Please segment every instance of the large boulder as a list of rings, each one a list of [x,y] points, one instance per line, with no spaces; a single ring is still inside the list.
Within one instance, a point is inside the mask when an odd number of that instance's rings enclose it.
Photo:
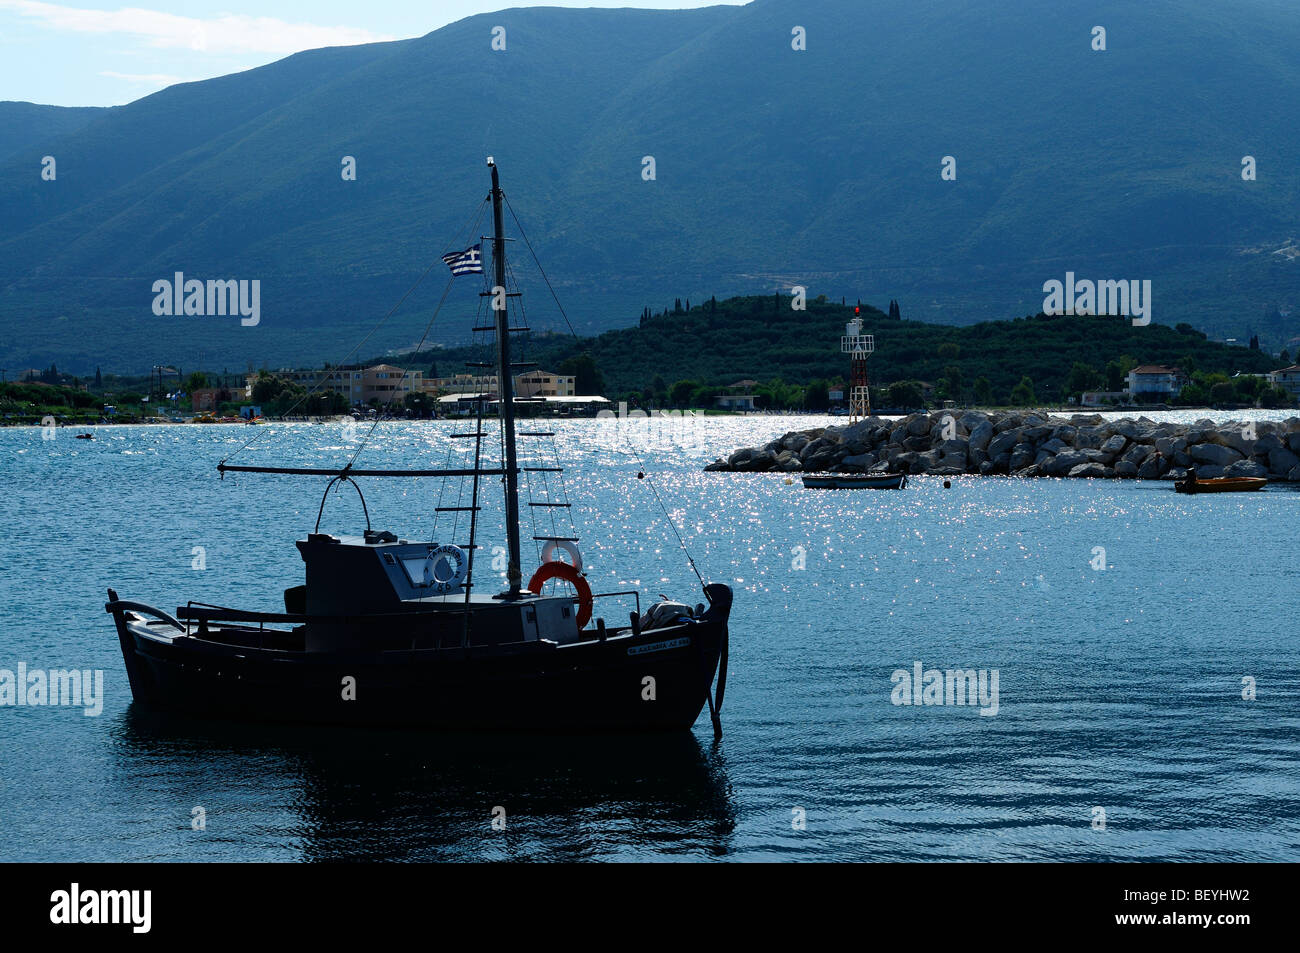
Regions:
[[[850,455],[845,457],[840,460],[840,466],[846,470],[864,470],[876,462],[874,454],[868,452],[855,455]]]
[[[1232,464],[1225,469],[1224,475],[1231,477],[1268,477],[1268,469],[1263,465],[1253,460],[1243,459]]]
[[[1091,462],[1083,451],[1077,450],[1067,450],[1055,455],[1052,461],[1041,465],[1043,472],[1051,476],[1063,476],[1076,467]]]
[[[1274,449],[1287,449],[1284,438],[1272,433],[1267,433],[1261,435],[1255,443],[1253,454],[1258,457],[1267,458]]]
[[[913,436],[920,436],[929,434],[931,426],[931,421],[927,415],[915,415],[907,420],[906,427],[907,433]]]
[[[809,462],[810,458],[822,456],[828,452],[833,452],[833,448],[837,445],[835,441],[826,437],[820,437],[810,442],[800,450],[799,455],[801,460],[806,464]]]
[[[1190,447],[1188,452],[1192,460],[1199,464],[1205,464],[1226,467],[1242,459],[1244,455],[1235,449],[1217,443],[1205,443]]]
[[[1254,435],[1255,431],[1240,426],[1230,426],[1223,429],[1217,429],[1211,433],[1210,441],[1236,450],[1244,456],[1250,456],[1253,452],[1258,439]]]
[[[1076,449],[1099,449],[1103,442],[1108,438],[1102,427],[1080,427],[1076,433],[1073,444]]]
[[[1268,470],[1273,473],[1281,475],[1289,474],[1292,469],[1300,466],[1300,456],[1278,445],[1268,452]]]
[[[914,466],[918,469],[914,472],[927,473],[939,465],[941,456],[939,450],[932,450],[917,454]]]
[[[995,432],[1000,434],[1008,430],[1017,428],[1022,425],[1022,417],[1018,414],[1012,413],[1001,418],[994,426]]]
[[[803,470],[809,472],[826,472],[837,462],[836,454],[830,450],[820,452],[803,456],[801,462]]]
[[[987,446],[987,453],[991,459],[995,459],[1004,453],[1009,453],[1018,442],[1016,434],[1012,431],[1002,431],[992,438]]]
[[[1148,444],[1134,443],[1122,456],[1122,462],[1128,463],[1138,466],[1149,456],[1155,452],[1154,448]]]
[[[1158,452],[1167,457],[1171,457],[1175,452],[1184,450],[1186,446],[1186,442],[1184,438],[1172,436],[1161,436],[1156,439],[1155,443],[1155,447]]]
[[[1068,472],[1068,476],[1072,478],[1103,478],[1114,475],[1114,471],[1099,463],[1086,463],[1078,466],[1074,467]]]
[[[790,433],[785,436],[782,441],[782,445],[783,449],[792,451],[796,453],[803,449],[810,441],[808,435],[797,433]]]
[[[1067,424],[1055,427],[1052,433],[1052,438],[1061,441],[1070,446],[1072,446],[1077,433],[1077,427]]]
[[[982,420],[970,432],[968,444],[970,451],[986,451],[994,434],[993,425],[987,420]]]
[[[1115,464],[1114,470],[1117,477],[1128,478],[1133,478],[1137,477],[1139,470],[1138,465],[1132,462],[1125,460],[1121,460]]]
[[[1158,479],[1169,465],[1168,458],[1154,453],[1146,458],[1139,466],[1137,475],[1139,479]]]
[[[1104,453],[1109,455],[1112,460],[1124,451],[1128,439],[1123,434],[1115,434],[1103,442],[1099,449]]]
[[[1032,443],[1019,443],[1012,450],[1008,466],[1013,473],[1026,467],[1034,462],[1036,453]]]

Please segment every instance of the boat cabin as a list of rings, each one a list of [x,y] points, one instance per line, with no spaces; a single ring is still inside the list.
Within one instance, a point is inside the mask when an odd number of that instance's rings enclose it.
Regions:
[[[392,638],[394,648],[449,647],[462,644],[463,636],[474,646],[543,641],[564,645],[580,640],[573,598],[565,596],[539,596],[525,591],[517,600],[502,595],[466,593],[466,555],[457,547],[398,539],[392,533],[368,531],[363,537],[314,533],[296,543],[306,565],[306,585],[285,590],[286,611],[314,617],[304,628],[307,651],[332,651],[349,648],[374,650],[375,620],[360,620],[364,616],[391,616],[390,623],[378,627],[386,644]],[[409,621],[401,617],[405,612],[414,614]]]

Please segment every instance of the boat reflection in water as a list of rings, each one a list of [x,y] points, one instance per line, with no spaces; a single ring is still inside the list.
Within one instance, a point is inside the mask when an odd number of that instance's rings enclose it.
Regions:
[[[634,859],[649,854],[700,858],[728,854],[737,818],[723,757],[716,746],[705,748],[692,733],[578,736],[566,735],[399,732],[304,725],[249,725],[157,713],[132,705],[117,732],[115,767],[122,785],[146,790],[150,804],[171,803],[179,818],[201,805],[206,825],[201,834],[184,829],[169,843],[148,845],[150,859],[285,861],[310,860],[390,860],[425,861]],[[180,853],[174,858],[156,856],[172,842]],[[493,828],[504,811],[504,830]]]

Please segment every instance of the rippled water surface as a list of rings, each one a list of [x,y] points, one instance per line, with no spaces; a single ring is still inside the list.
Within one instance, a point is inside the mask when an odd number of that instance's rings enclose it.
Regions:
[[[1180,497],[1165,483],[1040,480],[914,478],[905,492],[810,491],[777,475],[702,473],[704,461],[818,420],[714,418],[661,432],[636,455],[601,421],[551,423],[593,588],[701,598],[664,512],[670,511],[705,575],[736,589],[724,739],[714,746],[705,714],[690,735],[646,738],[436,735],[175,722],[133,709],[104,590],[167,608],[192,600],[279,611],[282,589],[302,580],[294,543],[315,523],[323,480],[259,475],[217,477],[214,464],[256,433],[259,439],[235,461],[331,466],[345,461],[356,436],[339,425],[100,427],[94,442],[28,428],[1,429],[0,669],[103,668],[106,698],[99,718],[68,708],[0,707],[0,858],[113,860],[486,859],[1296,859],[1300,854],[1300,574],[1297,570],[1300,493],[1278,486],[1256,494]],[[893,705],[891,674],[922,667],[998,671],[997,715],[969,706]],[[437,481],[362,480],[374,525],[414,538],[465,536],[463,528],[434,527]],[[468,442],[445,439],[464,423],[381,424],[361,465],[427,467],[463,461]],[[363,520],[352,491],[329,499],[321,529],[356,532]],[[486,545],[499,543],[499,505],[484,512]],[[506,831],[490,827],[495,806],[506,809]],[[206,830],[190,829],[195,806],[206,811]],[[1243,700],[1243,677],[1255,679],[1257,699]],[[192,568],[200,546],[207,568]]]

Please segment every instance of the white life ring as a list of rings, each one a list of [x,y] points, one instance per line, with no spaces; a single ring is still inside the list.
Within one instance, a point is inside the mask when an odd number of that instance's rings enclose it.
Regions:
[[[459,546],[444,544],[430,550],[424,564],[424,583],[440,593],[445,593],[460,587],[466,577],[468,566],[468,560],[465,552]],[[437,566],[444,563],[451,567],[451,576],[442,577],[436,572]]]
[[[580,551],[575,543],[565,540],[551,540],[546,542],[541,552],[541,563],[560,561],[555,558],[557,550],[561,550],[568,555],[575,570],[581,572],[583,568],[583,561]]]

